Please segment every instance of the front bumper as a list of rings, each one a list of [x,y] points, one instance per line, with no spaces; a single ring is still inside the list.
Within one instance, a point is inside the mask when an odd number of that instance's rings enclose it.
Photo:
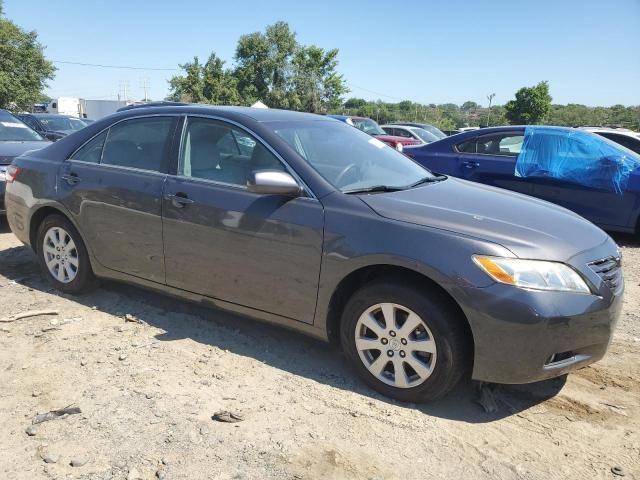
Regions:
[[[604,356],[611,341],[614,329],[622,309],[624,285],[622,281],[614,291],[587,265],[591,261],[605,257],[604,253],[613,253],[610,245],[600,251],[583,254],[571,260],[571,264],[591,282],[595,294],[584,294],[527,290],[497,283],[485,288],[464,288],[463,299],[460,303],[469,321],[474,337],[475,354],[472,377],[477,380],[498,383],[514,384],[529,383],[559,376],[599,360]]]

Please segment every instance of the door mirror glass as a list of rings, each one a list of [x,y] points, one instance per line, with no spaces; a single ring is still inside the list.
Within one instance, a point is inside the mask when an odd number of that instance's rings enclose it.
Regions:
[[[262,194],[281,195],[295,197],[302,195],[302,189],[291,175],[285,172],[272,170],[264,170],[262,171],[253,171],[247,183],[247,188],[250,192]]]

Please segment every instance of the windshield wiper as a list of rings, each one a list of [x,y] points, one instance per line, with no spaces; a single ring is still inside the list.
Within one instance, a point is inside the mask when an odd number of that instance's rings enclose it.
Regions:
[[[403,190],[406,187],[396,187],[384,185],[377,185],[373,186],[362,188],[346,190],[341,193],[350,194],[362,193],[383,192],[391,192]]]
[[[445,175],[433,175],[435,176],[425,177],[412,184],[411,184],[404,188],[413,188],[424,184],[438,182],[446,179],[448,177]]]

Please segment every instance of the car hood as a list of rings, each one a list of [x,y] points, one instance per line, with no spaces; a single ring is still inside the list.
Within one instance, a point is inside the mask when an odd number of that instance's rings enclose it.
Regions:
[[[389,135],[375,135],[373,136],[383,142],[396,143],[400,143],[404,145],[418,145],[421,143],[417,140],[404,137]]]
[[[544,201],[509,191],[453,178],[407,190],[379,194],[363,195],[359,197],[378,214],[386,218],[452,231],[502,245],[521,258],[567,261],[576,254],[595,247],[608,240],[608,235],[600,229],[571,211]]]
[[[44,141],[0,141],[0,164],[10,164],[13,159],[14,158],[30,150],[37,150],[45,147],[52,142]]]

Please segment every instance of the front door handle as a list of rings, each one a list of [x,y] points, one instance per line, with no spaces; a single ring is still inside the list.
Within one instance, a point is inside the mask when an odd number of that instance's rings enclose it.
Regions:
[[[78,184],[81,180],[79,176],[78,178],[78,175],[74,173],[68,173],[70,174],[65,174],[61,176],[61,179],[68,183],[69,185],[73,185]]]
[[[182,208],[187,205],[193,204],[194,200],[187,198],[186,194],[180,193],[175,194],[169,194],[165,196],[166,199],[171,201],[173,206],[177,208]]]
[[[463,164],[464,167],[470,169],[474,169],[480,167],[480,165],[478,162],[472,161],[467,161],[463,162]]]

